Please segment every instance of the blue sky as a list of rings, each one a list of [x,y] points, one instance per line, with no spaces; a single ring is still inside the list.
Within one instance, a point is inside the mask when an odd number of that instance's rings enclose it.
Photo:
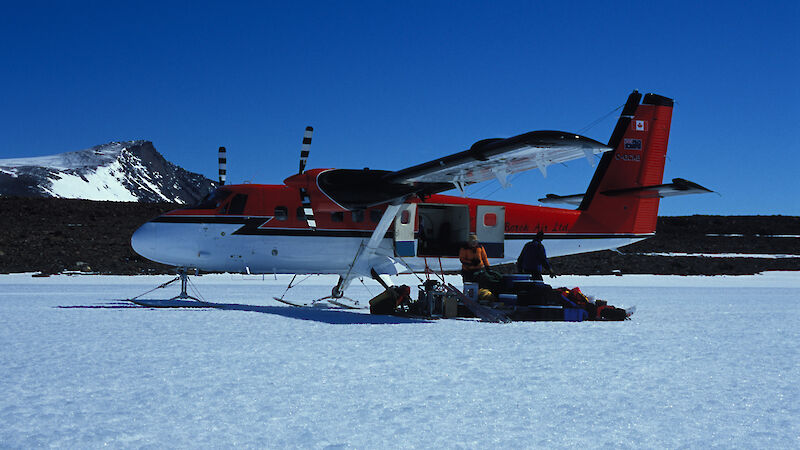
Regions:
[[[308,167],[399,169],[468,148],[474,141],[543,129],[578,132],[601,141],[608,140],[616,115],[585,131],[585,127],[623,103],[632,89],[676,98],[665,178],[686,177],[720,193],[662,200],[660,215],[717,214],[800,214],[798,171],[800,164],[800,31],[800,2],[670,2],[661,6],[642,2],[226,2],[78,2],[4,2],[0,8],[0,90],[0,158],[36,156],[76,150],[111,141],[149,139],[169,161],[216,179],[216,149],[222,144],[229,149],[229,182],[277,183],[296,172],[302,134],[306,124],[316,128]],[[549,169],[547,179],[536,170],[519,175],[505,191],[494,180],[467,192],[482,198],[530,203],[547,193],[570,194],[584,191],[593,171],[584,159]]]

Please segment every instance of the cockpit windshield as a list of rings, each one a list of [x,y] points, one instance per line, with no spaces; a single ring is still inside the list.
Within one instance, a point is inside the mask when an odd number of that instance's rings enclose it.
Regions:
[[[210,193],[197,204],[190,207],[187,209],[216,209],[233,193],[226,189],[216,189]]]

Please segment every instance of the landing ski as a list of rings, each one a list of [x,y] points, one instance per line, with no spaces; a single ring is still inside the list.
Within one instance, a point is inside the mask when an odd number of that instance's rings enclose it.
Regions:
[[[192,300],[170,299],[166,300],[148,299],[128,299],[126,300],[140,306],[152,308],[212,308],[214,304]]]
[[[366,307],[351,305],[345,304],[333,299],[326,299],[327,302],[333,305],[341,307],[347,309],[366,309]]]
[[[320,299],[310,304],[305,304],[297,303],[285,300],[277,297],[273,297],[273,299],[284,304],[295,307],[324,307],[326,306],[320,302],[324,301],[332,305],[345,309],[351,309],[355,310],[367,308],[359,306],[345,304],[331,298],[326,298]]]
[[[273,299],[279,302],[295,307],[306,307],[310,305],[304,304],[300,304],[291,302],[277,297],[273,297]]]

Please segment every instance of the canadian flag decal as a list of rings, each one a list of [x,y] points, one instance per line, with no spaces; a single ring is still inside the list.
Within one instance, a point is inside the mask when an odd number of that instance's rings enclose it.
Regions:
[[[638,131],[645,131],[646,127],[646,122],[643,120],[636,120],[635,123],[635,130]]]

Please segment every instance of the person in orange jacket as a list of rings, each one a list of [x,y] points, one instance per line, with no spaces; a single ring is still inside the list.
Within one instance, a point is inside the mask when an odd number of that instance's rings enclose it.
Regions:
[[[485,250],[478,240],[476,234],[470,234],[466,247],[462,247],[459,252],[459,258],[462,264],[462,277],[465,282],[472,282],[476,281],[475,274],[478,271],[489,267],[488,257]]]

